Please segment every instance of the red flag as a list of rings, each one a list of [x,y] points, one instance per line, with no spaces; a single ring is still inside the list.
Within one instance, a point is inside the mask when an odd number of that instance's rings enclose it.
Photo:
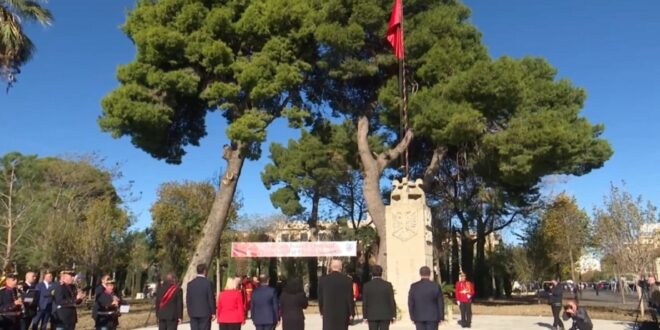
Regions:
[[[403,15],[402,0],[395,0],[387,32],[387,39],[390,44],[394,50],[394,54],[398,60],[402,60],[404,57],[404,45],[403,28],[402,24],[403,20]]]

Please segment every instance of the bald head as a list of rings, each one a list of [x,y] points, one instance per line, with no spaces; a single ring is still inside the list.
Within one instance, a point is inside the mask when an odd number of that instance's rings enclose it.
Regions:
[[[330,270],[333,272],[341,272],[343,267],[341,261],[336,259],[333,259],[330,264]]]
[[[37,279],[36,274],[35,272],[30,271],[25,274],[25,282],[30,284],[31,285],[35,284]]]

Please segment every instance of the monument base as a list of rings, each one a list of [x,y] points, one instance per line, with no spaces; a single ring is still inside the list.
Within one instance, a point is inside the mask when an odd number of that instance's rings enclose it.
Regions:
[[[392,283],[394,289],[399,318],[403,320],[409,320],[408,305],[408,292],[411,284],[420,280],[419,269],[423,266],[427,266],[433,270],[433,245],[431,227],[431,210],[426,204],[425,194],[422,189],[422,181],[410,182],[406,179],[401,182],[394,179],[390,205],[386,208],[387,280]]]

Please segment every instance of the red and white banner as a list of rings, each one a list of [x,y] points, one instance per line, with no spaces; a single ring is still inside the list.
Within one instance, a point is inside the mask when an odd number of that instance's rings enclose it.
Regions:
[[[232,242],[231,257],[236,258],[265,257],[322,257],[357,256],[357,246],[356,241],[325,241],[322,242]]]

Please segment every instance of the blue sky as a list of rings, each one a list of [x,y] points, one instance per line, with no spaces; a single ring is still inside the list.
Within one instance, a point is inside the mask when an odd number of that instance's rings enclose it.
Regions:
[[[653,0],[626,1],[608,0],[564,0],[542,1],[516,0],[470,0],[465,2],[473,11],[472,22],[483,32],[483,39],[494,58],[506,55],[516,58],[527,56],[544,57],[557,68],[560,76],[587,90],[589,96],[583,114],[593,122],[606,124],[605,136],[613,146],[615,154],[605,167],[580,178],[563,178],[548,186],[547,191],[570,193],[587,210],[600,203],[611,182],[626,181],[628,190],[658,204],[660,197],[660,176],[657,165],[660,161],[660,128],[660,63],[660,22],[657,18],[660,2]],[[223,165],[220,148],[226,141],[224,120],[215,112],[207,117],[208,136],[203,139],[200,147],[190,147],[182,165],[170,165],[152,158],[132,145],[127,138],[115,140],[99,130],[96,120],[101,113],[100,100],[117,85],[115,74],[117,66],[131,61],[135,53],[132,44],[119,29],[135,0],[55,0],[47,4],[57,19],[51,28],[31,26],[28,31],[38,48],[35,58],[23,69],[19,82],[8,94],[0,93],[0,154],[13,151],[44,156],[96,153],[105,158],[108,164],[121,163],[125,181],[134,180],[134,192],[142,194],[142,199],[127,206],[138,216],[137,229],[149,226],[149,210],[161,183],[174,180],[206,180],[219,173]],[[259,162],[247,162],[238,185],[244,200],[244,214],[276,214],[258,175],[267,161],[267,151]],[[297,134],[280,121],[269,128],[269,142],[284,142]]]

